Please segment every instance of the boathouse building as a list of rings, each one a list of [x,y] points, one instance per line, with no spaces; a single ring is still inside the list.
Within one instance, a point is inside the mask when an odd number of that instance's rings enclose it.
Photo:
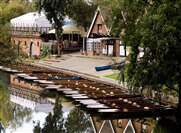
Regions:
[[[41,12],[42,13],[35,12],[31,12],[15,18],[10,20],[11,26],[11,42],[18,47],[18,53],[20,50],[24,53],[29,56],[40,56],[41,47],[42,43],[41,34],[43,33],[47,33],[50,29],[51,31],[52,26],[48,20],[46,18],[45,14]]]
[[[115,56],[119,56],[120,54],[120,42],[119,38],[115,38],[110,35],[110,29],[108,29],[108,28],[101,12],[100,8],[98,8],[95,14],[91,25],[87,34],[87,38],[86,43],[83,47],[83,50],[86,54],[91,55],[102,55]]]

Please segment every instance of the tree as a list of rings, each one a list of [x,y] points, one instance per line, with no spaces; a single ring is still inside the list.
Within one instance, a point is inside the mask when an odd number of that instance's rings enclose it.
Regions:
[[[10,127],[12,129],[18,129],[16,128],[21,127],[24,121],[24,120],[28,120],[32,115],[32,111],[30,109],[22,107],[19,105],[14,104],[10,102],[10,97],[8,89],[8,84],[6,80],[5,81],[4,77],[8,76],[7,75],[1,74],[0,79],[0,132],[2,127],[1,128],[2,124],[4,128]],[[2,76],[3,78],[4,80],[2,80]],[[1,82],[2,81],[4,82]]]
[[[91,131],[91,124],[89,120],[88,116],[84,115],[86,114],[78,108],[74,108],[69,114],[67,120],[65,124],[66,132],[67,133],[79,133],[88,132],[88,129],[90,133]]]
[[[128,34],[129,30],[131,33],[133,29],[134,32],[134,27],[135,27],[140,23],[138,23],[145,14],[147,9],[150,8],[150,0],[144,0],[146,1],[140,0],[135,1],[131,0],[114,0],[114,3],[112,7],[112,21],[113,19],[112,33],[119,35],[121,33],[122,29],[125,29],[127,34]]]
[[[91,127],[91,123],[89,120],[88,115],[87,115],[82,111],[78,108],[74,108],[68,115],[67,119],[65,121],[63,117],[62,105],[60,97],[59,96],[56,100],[54,108],[53,113],[49,113],[49,114],[46,118],[46,120],[42,129],[40,126],[40,123],[38,122],[34,124],[36,124],[34,127],[33,132],[36,133],[80,133],[87,132],[91,133],[93,132]]]
[[[177,118],[178,128],[181,124],[181,63],[181,42],[180,44],[181,36],[181,27],[180,23],[181,17],[181,1],[177,0],[172,1],[170,0],[154,0],[150,1],[140,0],[135,1],[131,0],[126,0],[128,1],[124,1],[123,9],[123,16],[125,16],[126,34],[124,41],[132,47],[129,63],[126,67],[125,73],[126,81],[129,87],[136,91],[141,90],[141,92],[145,89],[160,91],[164,88],[166,88],[170,91],[176,91],[179,98]],[[144,50],[144,56],[141,58],[139,58],[139,47],[142,47]],[[125,5],[129,3],[130,7]],[[135,18],[135,12],[137,15]],[[127,11],[126,14],[124,11]]]
[[[52,1],[48,0],[39,0],[39,8],[40,10],[44,10],[48,20],[52,23],[54,24],[55,32],[57,40],[58,55],[60,55],[60,49],[62,52],[63,47],[62,38],[63,29],[62,28],[65,16],[69,13],[70,9],[70,6],[72,1],[70,0],[50,0]]]
[[[65,132],[64,127],[64,121],[62,107],[61,103],[61,99],[58,97],[57,97],[53,111],[53,113],[49,113],[49,114],[46,118],[46,120],[42,129],[40,126],[40,124],[38,121],[37,125],[34,126],[34,133],[63,133]]]
[[[58,97],[56,100],[55,106],[53,111],[53,115],[51,112],[47,117],[46,120],[46,124],[45,122],[44,127],[42,130],[43,133],[64,133],[64,126],[63,128],[64,121],[62,107],[60,98]]]
[[[75,20],[78,25],[83,27],[85,31],[87,31],[91,24],[93,16],[94,16],[95,11],[97,7],[93,2],[88,2],[84,0],[74,0],[71,5],[71,11],[69,15],[69,17],[70,17],[74,20]]]
[[[29,3],[23,0],[2,0],[4,1],[0,1],[0,45],[1,49],[0,54],[0,64],[9,63],[13,63],[17,58],[18,57],[14,49],[15,49],[13,45],[12,47],[10,40],[11,38],[10,31],[10,23],[9,23],[12,18],[16,17],[25,13],[32,10],[31,5],[31,3]],[[27,6],[26,7],[26,8],[23,7]]]

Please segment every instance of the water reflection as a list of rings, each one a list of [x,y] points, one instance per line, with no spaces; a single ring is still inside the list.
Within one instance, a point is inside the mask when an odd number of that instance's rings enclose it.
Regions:
[[[0,120],[2,125],[4,125],[4,127],[7,127],[9,123],[13,118],[13,114],[11,113],[13,109],[12,105],[10,104],[9,99],[8,91],[5,87],[5,86],[1,81],[0,83]]]
[[[90,120],[89,119],[89,115],[88,115],[82,111],[78,108],[75,107],[69,112],[67,117],[64,117],[62,109],[62,102],[60,97],[59,96],[56,100],[55,106],[52,113],[48,113],[50,114],[46,117],[46,120],[42,128],[40,126],[40,122],[37,122],[37,126],[36,124],[34,128],[34,133],[93,133],[93,132]]]
[[[74,108],[69,114],[67,119],[65,123],[66,132],[69,133],[93,133],[93,129],[90,121],[90,115],[88,115],[84,112],[78,108]]]
[[[9,122],[8,129],[11,129],[11,132],[15,131],[14,132],[19,128],[22,127],[23,123],[26,122],[28,123],[28,121],[29,123],[32,117],[32,110],[28,108],[25,108],[19,105],[15,104],[12,103],[13,111],[12,109],[11,114],[13,114],[13,119]]]
[[[30,109],[26,108],[23,107],[14,103],[10,102],[10,97],[9,92],[8,90],[2,82],[0,82],[0,118],[1,124],[5,129],[8,128],[12,128],[10,129],[15,130],[20,127],[21,127],[24,121],[28,122],[29,120],[30,122],[32,111]]]

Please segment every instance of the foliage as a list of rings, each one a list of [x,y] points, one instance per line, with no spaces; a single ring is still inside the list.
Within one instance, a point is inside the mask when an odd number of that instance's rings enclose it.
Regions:
[[[0,83],[0,122],[6,127],[4,128],[10,127],[15,130],[17,129],[15,128],[21,127],[22,124],[25,119],[27,120],[31,117],[32,111],[31,113],[30,109],[25,108],[18,106],[20,105],[13,104],[10,102],[8,89],[7,89],[6,85],[1,82]]]
[[[177,130],[176,127],[175,129],[176,125],[175,121],[172,120],[168,118],[160,118],[162,119],[158,120],[153,130],[153,133],[170,133],[177,132]]]
[[[65,124],[66,132],[67,133],[78,133],[89,132],[87,131],[92,132],[88,130],[91,130],[91,124],[89,120],[88,116],[84,115],[86,114],[78,108],[74,108],[69,114],[67,120]]]
[[[14,63],[15,59],[16,61],[17,55],[18,54],[16,54],[14,49],[10,44],[8,45],[1,43],[0,44],[0,50],[1,48],[0,53],[0,64],[4,64],[2,65],[10,63]]]
[[[62,51],[63,46],[62,39],[63,28],[62,30],[62,28],[65,16],[69,13],[70,9],[70,6],[72,1],[70,0],[50,0],[52,1],[48,0],[38,0],[39,4],[38,3],[39,7],[40,10],[44,10],[48,20],[52,23],[53,23],[55,30],[55,32],[58,43],[57,42],[58,48],[58,55],[60,55],[60,47]],[[60,44],[62,45],[59,45]]]
[[[62,109],[61,100],[58,96],[58,98],[56,100],[55,106],[53,112],[54,113],[49,113],[49,114],[46,118],[46,122],[44,124],[43,128],[40,127],[40,123],[38,122],[36,126],[35,124],[34,131],[33,129],[34,133],[42,133],[40,132],[47,133],[62,133],[66,132],[64,130],[64,121]]]
[[[78,25],[83,27],[86,32],[90,26],[95,12],[97,7],[93,2],[89,2],[89,4],[87,1],[83,0],[74,0],[71,5],[71,10],[69,16],[70,17],[74,20],[75,20]]]
[[[129,30],[131,31],[129,32],[134,31],[134,27],[138,25],[141,19],[145,14],[147,10],[151,5],[150,0],[135,0],[137,1],[131,0],[115,0],[114,8],[112,8],[112,14],[113,24],[112,33],[113,33],[119,36],[120,34],[123,29],[127,29],[126,30],[127,35]]]
[[[23,14],[29,10],[27,10],[28,8],[25,9],[24,6],[25,8],[25,3],[24,3],[19,0],[17,1],[13,0],[15,1],[7,2],[1,1],[0,4],[0,42],[7,44],[11,43],[10,42],[10,33],[9,35],[10,28],[10,24],[9,26],[10,19],[11,19],[20,15]],[[28,7],[27,5],[26,7]]]
[[[9,112],[11,116],[12,114],[12,119],[10,120],[8,124],[9,124],[8,126],[13,130],[15,131],[17,128],[22,127],[22,126],[24,122],[24,121],[29,122],[31,120],[32,116],[32,110],[28,108],[24,107],[21,106],[16,104],[10,103],[10,110]]]
[[[34,127],[33,132],[34,133],[41,133],[40,121],[39,123],[38,121]]]
[[[180,8],[179,2],[172,2],[168,0],[165,0],[161,2],[154,2],[152,6],[148,9],[146,14],[138,19],[140,20],[137,25],[132,28],[135,30],[128,30],[126,39],[126,43],[132,45],[132,50],[130,63],[128,66],[127,81],[131,86],[144,87],[149,86],[153,88],[161,88],[165,85],[170,88],[177,89],[179,83],[180,69],[180,59],[179,61],[180,53],[180,46],[179,42],[180,38],[179,34],[181,34],[180,30],[179,21],[181,17],[179,12]],[[139,47],[144,47],[144,54],[143,58],[139,59],[137,58],[139,53]]]
[[[61,102],[61,101],[59,97],[56,100],[56,102],[54,108],[53,113],[48,113],[50,114],[46,117],[46,121],[43,127],[41,129],[40,124],[38,121],[34,127],[33,132],[36,133],[80,133],[87,132],[91,133],[92,132],[91,128],[91,124],[89,121],[88,115],[87,117],[84,113],[84,112],[77,108],[74,108],[69,114],[67,119],[65,119],[63,118],[63,114]]]
[[[62,108],[62,106],[59,98],[57,98],[56,101],[54,111],[53,109],[53,114],[51,113],[47,116],[46,121],[42,130],[43,133],[51,133],[49,132],[54,133],[64,133],[63,123],[64,123]]]
[[[120,74],[116,72],[117,73],[114,73],[109,75],[105,75],[104,77],[109,78],[115,80],[119,80],[119,78]]]
[[[11,19],[18,16],[23,14],[29,11],[33,10],[33,8],[29,2],[24,0],[1,0],[0,3],[0,45],[1,49],[0,54],[0,64],[8,63],[12,63],[16,59],[17,55],[10,43],[10,23],[9,25],[10,19]],[[24,8],[25,7],[27,8]]]
[[[180,61],[181,53],[181,42],[180,44],[181,36],[181,27],[180,23],[181,17],[181,1],[177,0],[172,1],[172,0],[136,0],[138,1],[130,0],[124,0],[123,3],[122,8],[119,12],[123,11],[122,15],[124,19],[122,26],[126,29],[126,35],[124,40],[126,44],[131,46],[132,49],[129,62],[126,67],[125,72],[125,79],[131,89],[141,92],[146,89],[151,91],[155,90],[158,92],[162,91],[163,88],[168,88],[170,91],[173,90],[177,92],[179,97],[177,120],[178,125],[181,125],[181,80],[181,59]],[[141,58],[139,58],[139,49],[141,46],[144,50],[144,56]],[[122,23],[122,21],[118,21],[115,23]]]
[[[49,47],[47,46],[43,46],[41,52],[41,57],[43,58],[49,55],[50,54]]]
[[[2,122],[2,123],[6,128],[8,124],[8,123],[12,118],[12,114],[9,114],[10,106],[9,101],[8,103],[9,96],[7,92],[6,88],[4,84],[0,82],[0,122]]]

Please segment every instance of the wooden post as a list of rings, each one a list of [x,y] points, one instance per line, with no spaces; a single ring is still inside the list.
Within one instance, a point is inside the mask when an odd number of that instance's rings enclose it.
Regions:
[[[20,54],[20,43],[22,42],[18,41],[18,58]]]
[[[85,51],[85,37],[83,37],[83,44],[82,53],[86,52]]]
[[[126,45],[124,42],[124,46],[125,54],[125,58],[127,56]]]

